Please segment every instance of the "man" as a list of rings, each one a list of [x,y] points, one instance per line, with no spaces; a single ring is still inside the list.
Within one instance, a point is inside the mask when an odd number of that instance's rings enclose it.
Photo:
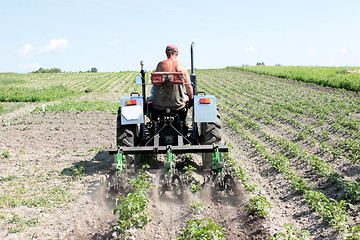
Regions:
[[[178,47],[174,45],[167,45],[165,53],[166,53],[167,59],[158,63],[156,70],[156,72],[181,72],[185,77],[185,84],[186,94],[185,94],[183,85],[154,85],[152,98],[153,100],[153,105],[154,109],[159,110],[163,110],[168,109],[177,111],[183,109],[186,105],[190,106],[193,98],[193,90],[190,79],[189,75],[185,66],[178,61],[176,59],[178,55]]]

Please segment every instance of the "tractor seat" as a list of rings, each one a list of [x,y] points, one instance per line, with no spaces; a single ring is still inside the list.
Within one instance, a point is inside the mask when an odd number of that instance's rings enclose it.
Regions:
[[[153,72],[155,73],[151,73],[151,80],[152,84],[184,84],[185,80],[185,77],[183,73],[179,72]]]

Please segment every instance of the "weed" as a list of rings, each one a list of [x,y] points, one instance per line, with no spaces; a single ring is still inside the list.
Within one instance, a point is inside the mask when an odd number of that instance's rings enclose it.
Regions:
[[[0,212],[0,220],[2,220],[6,219],[7,215],[8,214],[4,213]]]
[[[62,175],[66,175],[71,176],[75,178],[83,177],[85,174],[86,169],[85,169],[83,160],[82,162],[77,163],[69,168],[64,169],[60,174]]]
[[[286,224],[283,226],[286,230],[284,231],[286,232],[276,233],[271,237],[270,236],[269,240],[306,240],[310,239],[310,235],[308,231],[306,230],[299,231],[295,230],[291,224]]]
[[[9,87],[0,87],[0,102],[32,102],[51,101],[71,95],[76,95],[76,92],[65,87],[61,85],[56,85],[58,86],[53,86],[45,88],[38,89],[34,88],[16,87],[13,86]]]
[[[6,152],[5,150],[2,154],[3,158],[7,158],[6,159],[10,158],[10,155],[9,151],[6,150]]]
[[[106,101],[102,101],[98,100],[98,101],[64,101],[63,103],[47,106],[46,111],[78,111],[82,112],[87,111],[109,111],[115,114],[117,113],[117,110],[119,106],[119,103],[110,102]],[[41,108],[37,107],[32,113],[41,113],[43,112]]]
[[[2,178],[0,178],[0,182],[10,181],[17,178],[15,175],[9,175],[9,176]]]
[[[4,225],[11,225],[8,230],[9,230],[10,233],[17,233],[23,231],[23,230],[26,226],[31,227],[36,226],[39,220],[39,217],[32,218],[28,219],[27,220],[22,218],[18,215],[16,214],[12,214],[12,217],[4,223],[6,224]]]

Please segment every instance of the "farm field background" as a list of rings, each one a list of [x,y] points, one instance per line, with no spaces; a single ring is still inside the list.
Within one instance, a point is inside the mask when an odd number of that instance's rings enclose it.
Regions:
[[[359,74],[346,74],[344,68],[280,67],[234,67],[222,69],[196,70],[200,91],[216,95],[223,122],[223,132],[226,143],[232,146],[230,157],[234,164],[243,196],[232,204],[210,201],[206,194],[189,197],[203,203],[206,209],[200,215],[214,219],[216,224],[224,227],[225,239],[268,239],[276,233],[286,232],[285,224],[291,224],[292,234],[309,232],[309,239],[360,239],[353,237],[359,234],[360,168],[360,117]],[[0,74],[0,114],[1,122],[0,159],[2,167],[0,171],[0,238],[11,239],[27,238],[42,239],[64,239],[74,236],[85,239],[111,239],[111,228],[117,218],[112,215],[113,205],[103,198],[106,194],[98,186],[111,164],[111,158],[105,149],[115,144],[116,113],[120,97],[141,90],[135,83],[136,72],[121,72],[117,73]],[[173,203],[159,203],[157,199],[150,198],[149,208],[153,219],[144,230],[135,230],[138,239],[172,238],[179,237],[179,232],[190,215],[186,207]],[[252,199],[263,199],[259,202],[264,217],[248,213],[247,207]],[[168,214],[175,209],[178,214]],[[46,112],[41,108],[44,103]]]

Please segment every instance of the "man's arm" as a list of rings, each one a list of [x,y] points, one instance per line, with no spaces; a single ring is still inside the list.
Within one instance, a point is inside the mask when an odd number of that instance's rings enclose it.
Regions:
[[[181,72],[185,75],[185,83],[189,83],[190,84],[185,84],[186,91],[188,96],[189,96],[189,101],[192,101],[193,97],[193,87],[192,87],[189,74],[185,66],[181,65],[178,68],[180,71]]]

